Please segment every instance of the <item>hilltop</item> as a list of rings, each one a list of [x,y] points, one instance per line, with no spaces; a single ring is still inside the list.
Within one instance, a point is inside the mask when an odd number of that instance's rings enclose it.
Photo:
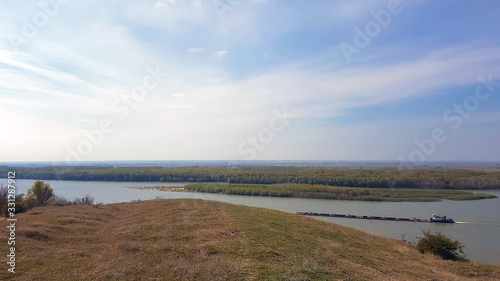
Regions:
[[[290,280],[498,280],[500,276],[500,266],[472,263],[445,261],[433,256],[420,254],[415,249],[401,241],[371,234],[310,218],[278,211],[210,201],[186,199],[159,199],[155,200],[95,206],[79,205],[59,207],[40,207],[17,215],[16,242],[16,274],[8,273],[5,267],[0,274],[0,279],[13,278],[20,280],[265,280],[281,279]],[[2,227],[0,244],[7,245],[8,230]]]

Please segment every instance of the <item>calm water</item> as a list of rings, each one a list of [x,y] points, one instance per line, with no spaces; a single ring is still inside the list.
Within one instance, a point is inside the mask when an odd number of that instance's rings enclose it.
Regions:
[[[152,190],[146,190],[130,188],[136,186],[155,186],[159,185],[182,186],[186,183],[117,182],[49,181],[57,195],[70,199],[77,197],[82,197],[89,193],[94,197],[96,202],[109,203],[127,202],[138,199],[143,200],[158,198],[192,198],[213,200],[225,202],[280,210],[290,212],[304,211],[364,215],[390,216],[427,218],[433,213],[441,213],[454,218],[457,223],[453,224],[443,224],[360,220],[337,218],[317,217],[319,219],[351,227],[368,232],[400,239],[405,235],[405,239],[412,240],[421,235],[423,229],[437,230],[465,244],[465,252],[470,259],[500,265],[500,198],[494,199],[467,201],[415,202],[373,202],[291,198],[263,197],[244,196],[187,192],[172,192]],[[16,184],[18,193],[26,193],[27,189],[33,184],[34,180],[17,180]],[[500,197],[500,190],[485,191]],[[7,185],[6,179],[0,179],[0,184]]]

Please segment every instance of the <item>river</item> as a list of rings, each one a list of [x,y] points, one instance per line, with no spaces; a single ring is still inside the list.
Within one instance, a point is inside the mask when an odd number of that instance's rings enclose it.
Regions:
[[[498,241],[500,233],[500,198],[492,199],[464,201],[414,202],[383,202],[349,201],[314,199],[267,197],[228,195],[187,192],[173,192],[132,188],[136,186],[182,186],[186,183],[132,182],[117,182],[61,181],[53,180],[48,181],[54,190],[55,194],[68,199],[72,199],[90,194],[94,197],[96,202],[111,203],[128,202],[134,200],[145,200],[157,198],[194,198],[211,200],[279,210],[293,213],[301,211],[363,215],[403,217],[429,218],[432,213],[441,213],[453,218],[458,223],[452,224],[360,220],[353,219],[322,217],[316,217],[318,219],[339,224],[372,233],[399,239],[404,235],[405,239],[411,241],[422,235],[422,230],[428,229],[438,231],[462,242],[465,246],[464,250],[468,258],[472,260],[496,264],[500,264],[500,245]],[[17,193],[26,193],[35,180],[16,180]],[[500,190],[491,190],[482,192],[496,195],[500,197]],[[0,179],[0,184],[7,185],[7,179]]]

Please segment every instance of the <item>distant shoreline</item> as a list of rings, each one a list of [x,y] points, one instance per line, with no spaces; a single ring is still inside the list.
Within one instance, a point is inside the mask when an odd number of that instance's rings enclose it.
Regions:
[[[0,166],[19,167],[100,167],[108,166],[119,167],[144,167],[159,166],[167,168],[194,167],[234,167],[239,166],[243,167],[256,166],[264,167],[268,166],[275,167],[308,167],[325,168],[350,169],[363,167],[365,169],[397,169],[402,163],[398,161],[383,161],[373,160],[360,161],[338,160],[165,160],[161,161],[155,160],[136,161],[132,160],[124,161],[86,161],[76,162],[54,161],[4,161],[0,162]],[[418,170],[423,169],[464,169],[480,171],[500,171],[500,161],[428,161],[412,167]]]
[[[50,166],[38,167],[14,167],[0,166],[0,177],[6,177],[8,171],[16,171],[17,179],[58,180],[94,181],[134,182],[181,182],[198,183],[202,182],[244,184],[305,184],[353,188],[384,188],[431,189],[477,190],[500,189],[500,171],[478,171],[463,169],[443,169],[409,170],[387,169],[366,169],[361,166],[355,169],[285,166],[242,166],[220,167],[189,167],[167,168],[158,166],[144,167],[85,166],[79,167]]]

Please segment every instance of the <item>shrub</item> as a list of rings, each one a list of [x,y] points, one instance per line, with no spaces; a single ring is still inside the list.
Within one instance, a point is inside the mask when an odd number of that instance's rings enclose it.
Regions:
[[[94,197],[93,197],[89,194],[87,194],[87,195],[81,198],[77,198],[72,201],[72,204],[79,205],[93,205],[94,203]]]
[[[416,237],[419,239],[416,245],[417,248],[420,253],[431,253],[440,257],[446,260],[463,261],[468,261],[468,260],[463,253],[463,249],[464,245],[457,240],[453,240],[439,232],[432,232],[429,230],[423,230],[423,237]]]
[[[48,200],[46,201],[46,205],[51,206],[64,206],[69,205],[72,203],[66,199],[62,197],[57,196],[53,196]]]
[[[44,181],[37,180],[33,185],[28,191],[26,197],[26,203],[28,204],[29,208],[32,208],[38,206],[44,206],[50,198],[54,196],[54,192],[49,183],[45,183]]]

